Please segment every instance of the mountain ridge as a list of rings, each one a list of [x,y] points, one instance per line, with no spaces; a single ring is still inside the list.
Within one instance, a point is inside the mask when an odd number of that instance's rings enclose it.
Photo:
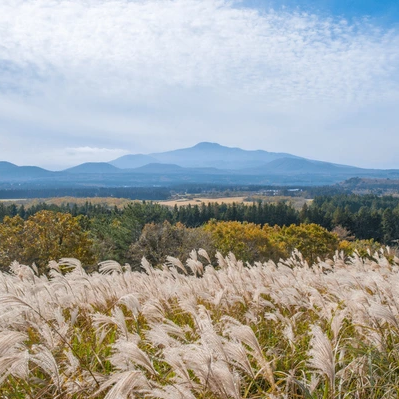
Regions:
[[[191,147],[156,153],[151,153],[147,155],[139,154],[130,154],[108,162],[115,166],[127,165],[128,162],[132,162],[132,166],[125,166],[125,168],[134,168],[137,163],[145,157],[149,157],[152,159],[151,163],[175,164],[179,166],[191,168],[213,167],[218,169],[237,170],[249,167],[255,167],[279,158],[285,157],[294,158],[302,158],[291,154],[270,152],[263,150],[244,150],[240,148],[223,146],[217,143],[207,142],[201,142]]]
[[[73,185],[81,187],[86,185],[105,186],[149,186],[163,184],[169,185],[173,184],[192,183],[201,184],[205,183],[224,184],[297,184],[301,185],[312,184],[332,184],[354,177],[391,178],[399,178],[399,170],[391,169],[387,170],[367,169],[351,166],[308,159],[285,153],[277,153],[260,150],[246,150],[236,147],[226,147],[217,143],[201,142],[194,146],[160,153],[142,154],[130,154],[108,162],[87,162],[61,171],[55,172],[34,166],[20,166],[4,161],[0,161],[0,182],[16,183],[25,182],[41,185],[59,185],[64,186]]]

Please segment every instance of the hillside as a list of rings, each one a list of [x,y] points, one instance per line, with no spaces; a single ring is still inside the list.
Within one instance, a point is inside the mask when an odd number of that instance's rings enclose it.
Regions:
[[[56,173],[34,166],[18,166],[14,164],[8,162],[4,162],[0,162],[0,181],[19,180],[29,180],[33,179],[51,177]]]

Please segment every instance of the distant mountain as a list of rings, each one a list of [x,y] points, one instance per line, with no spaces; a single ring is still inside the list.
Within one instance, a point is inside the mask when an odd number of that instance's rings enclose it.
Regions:
[[[35,166],[18,166],[14,164],[8,162],[2,161],[4,162],[0,162],[0,181],[19,180],[28,180],[40,178],[50,177],[55,173]]]
[[[0,161],[0,173],[3,172],[7,172],[12,171],[20,167],[18,167],[18,166],[9,162],[4,161]]]
[[[358,173],[361,174],[365,173],[365,169],[358,168],[344,165],[336,165],[331,163],[319,161],[315,161],[302,158],[280,158],[265,164],[260,167],[246,169],[242,171],[249,174],[266,175],[266,174],[283,175],[317,174],[330,175],[354,174]]]
[[[135,155],[126,155],[109,162],[109,164],[121,169],[131,169],[140,167],[148,164],[160,162],[157,159],[149,155],[137,154]]]
[[[108,163],[104,162],[87,162],[89,163],[84,163],[74,167],[64,170],[63,172],[67,173],[80,174],[80,173],[84,174],[88,173],[90,174],[117,173],[122,171],[118,168]]]
[[[152,163],[141,167],[132,169],[125,169],[121,171],[127,174],[133,174],[137,173],[150,174],[158,174],[162,175],[169,174],[174,174],[195,175],[195,174],[212,175],[231,174],[231,171],[214,168],[210,167],[196,168],[190,168],[184,167],[174,164]]]
[[[99,187],[130,187],[137,186],[144,187],[180,184],[214,184],[233,185],[237,184],[276,185],[320,185],[338,183],[353,177],[370,178],[399,178],[399,170],[387,170],[365,169],[319,161],[311,160],[284,153],[276,153],[259,150],[255,151],[248,151],[237,148],[226,147],[215,143],[204,142],[191,147],[162,153],[127,155],[110,162],[88,162],[57,173],[33,166],[18,166],[8,162],[0,162],[0,183],[9,185],[26,183],[40,187],[85,187],[89,185]]]
[[[125,170],[127,171],[125,172],[132,173],[139,173],[158,174],[181,173],[181,172],[186,170],[186,169],[180,166],[172,164],[152,163],[137,168]]]
[[[234,148],[226,147],[216,143],[202,142],[192,147],[165,152],[148,154],[148,156],[142,155],[127,155],[110,162],[113,165],[122,168],[135,168],[138,161],[139,162],[154,163],[173,164],[183,167],[196,168],[201,168],[208,167],[229,170],[237,170],[245,168],[256,167],[279,158],[300,158],[290,154],[269,152],[261,150],[249,151],[238,148]],[[148,162],[146,157],[149,157],[152,161]],[[144,166],[144,164],[138,166]]]

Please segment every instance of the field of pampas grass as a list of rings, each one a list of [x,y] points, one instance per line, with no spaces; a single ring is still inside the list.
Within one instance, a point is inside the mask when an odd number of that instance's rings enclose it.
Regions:
[[[399,258],[390,262],[381,254],[376,254],[373,261],[357,257],[346,259],[337,254],[335,258],[310,266],[296,253],[289,259],[276,265],[272,263],[244,265],[231,254],[226,259],[217,254],[218,268],[213,267],[205,251],[192,252],[185,264],[170,256],[163,269],[154,269],[143,259],[143,273],[131,272],[129,268],[110,261],[100,264],[100,273],[86,274],[79,261],[70,258],[51,263],[49,275],[37,276],[32,268],[14,262],[8,274],[0,274],[0,398],[158,398],[162,399],[319,398],[398,398],[399,391]]]

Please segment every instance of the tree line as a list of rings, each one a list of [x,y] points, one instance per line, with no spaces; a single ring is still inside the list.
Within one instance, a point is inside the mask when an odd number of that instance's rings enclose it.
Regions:
[[[316,223],[330,230],[340,225],[347,230],[349,234],[358,239],[371,239],[385,244],[396,245],[399,238],[399,198],[395,196],[359,195],[353,194],[349,195],[321,196],[315,198],[310,206],[305,206],[299,213],[299,218],[302,223]]]
[[[241,203],[225,204],[213,203],[171,208],[149,201],[133,202],[122,208],[93,204],[88,201],[83,204],[50,205],[43,203],[28,207],[21,205],[0,203],[0,267],[7,268],[14,259],[30,264],[34,262],[43,268],[49,260],[67,256],[79,257],[85,264],[93,265],[100,260],[111,259],[124,263],[140,264],[142,255],[148,257],[153,264],[163,263],[167,256],[186,257],[193,248],[205,248],[210,254],[218,250],[227,254],[230,250],[245,261],[264,261],[270,258],[276,260],[289,255],[294,248],[298,248],[309,262],[313,262],[319,256],[331,255],[338,249],[349,253],[356,249],[366,254],[366,246],[371,246],[373,250],[378,248],[378,244],[395,244],[399,233],[399,197],[339,195],[316,197],[310,205],[306,205],[300,210],[294,209],[289,203],[281,202],[274,204],[259,201],[249,205]]]
[[[84,205],[70,204],[59,206],[42,203],[28,208],[14,204],[8,205],[0,203],[0,222],[7,216],[12,217],[18,215],[25,220],[41,210],[51,210],[55,212],[69,213],[73,216],[86,216],[94,226],[116,221],[123,226],[137,225],[140,232],[146,223],[159,223],[165,220],[173,224],[179,222],[188,227],[198,227],[213,219],[220,221],[239,221],[272,226],[277,225],[281,227],[293,224],[310,223],[319,224],[330,231],[339,226],[347,230],[348,235],[360,239],[371,239],[386,244],[394,244],[399,237],[399,198],[394,196],[360,195],[339,194],[316,196],[310,205],[305,204],[301,210],[294,209],[290,203],[280,202],[276,204],[257,201],[250,205],[241,203],[226,204],[214,203],[170,208],[150,201],[133,202],[122,209],[112,208],[102,205],[93,205],[88,201]]]

